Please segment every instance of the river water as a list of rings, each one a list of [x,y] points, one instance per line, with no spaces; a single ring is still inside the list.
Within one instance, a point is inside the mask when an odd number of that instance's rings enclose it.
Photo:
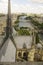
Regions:
[[[33,29],[34,28],[31,22],[29,21],[31,20],[26,20],[26,18],[25,20],[26,16],[21,16],[19,19],[19,27],[27,27],[31,29]]]

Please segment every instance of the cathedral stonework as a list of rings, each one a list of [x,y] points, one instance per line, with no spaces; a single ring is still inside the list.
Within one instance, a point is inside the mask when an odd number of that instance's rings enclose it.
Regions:
[[[31,49],[25,49],[27,48],[23,49],[24,48],[20,49],[17,49],[16,54],[16,61],[18,62],[19,61],[23,61],[21,62],[26,61],[43,61],[43,50],[41,50],[35,49],[34,44]]]

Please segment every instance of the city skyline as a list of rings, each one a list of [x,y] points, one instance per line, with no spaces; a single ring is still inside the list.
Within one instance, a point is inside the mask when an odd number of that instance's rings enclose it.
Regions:
[[[37,0],[39,1],[35,0],[11,0],[11,9],[12,13],[37,13],[38,14],[43,13],[43,0]],[[6,14],[7,13],[7,9],[8,3],[7,5],[8,0],[0,0],[0,7],[1,5],[0,9],[0,13],[5,13]]]

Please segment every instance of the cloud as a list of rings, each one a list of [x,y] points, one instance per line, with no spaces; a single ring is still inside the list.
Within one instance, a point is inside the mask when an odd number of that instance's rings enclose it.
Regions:
[[[1,0],[1,2],[6,3],[9,1],[7,0]]]
[[[7,5],[8,7],[7,2],[9,1],[5,0],[1,0],[0,3],[0,13],[7,13]]]
[[[24,12],[24,13],[43,13],[43,6],[39,5],[38,6],[34,4],[27,4],[27,3],[25,5],[21,3],[21,4],[19,4],[14,2],[14,3],[12,2],[13,0],[11,0],[11,10],[12,10],[12,13],[17,13],[17,12]],[[8,2],[8,0],[2,0],[0,1],[0,13],[7,13],[7,11],[8,9],[7,9],[8,3],[7,2]],[[15,1],[15,0],[14,1]],[[33,0],[32,0],[33,1]]]
[[[43,0],[30,0],[37,3],[43,3]]]
[[[33,4],[33,6],[29,4],[24,5],[26,6],[22,5],[16,4],[13,6],[12,7],[12,12],[16,12],[14,13],[19,12],[30,13],[39,13],[37,14],[42,13],[43,13],[43,6],[39,6],[35,5],[35,7]]]

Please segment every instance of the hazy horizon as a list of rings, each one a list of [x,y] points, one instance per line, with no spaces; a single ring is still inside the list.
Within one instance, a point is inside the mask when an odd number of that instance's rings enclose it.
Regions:
[[[14,13],[29,13],[38,14],[42,14],[43,12],[43,0],[11,0],[11,12]],[[7,14],[8,6],[8,0],[0,0],[0,13],[2,13]]]

